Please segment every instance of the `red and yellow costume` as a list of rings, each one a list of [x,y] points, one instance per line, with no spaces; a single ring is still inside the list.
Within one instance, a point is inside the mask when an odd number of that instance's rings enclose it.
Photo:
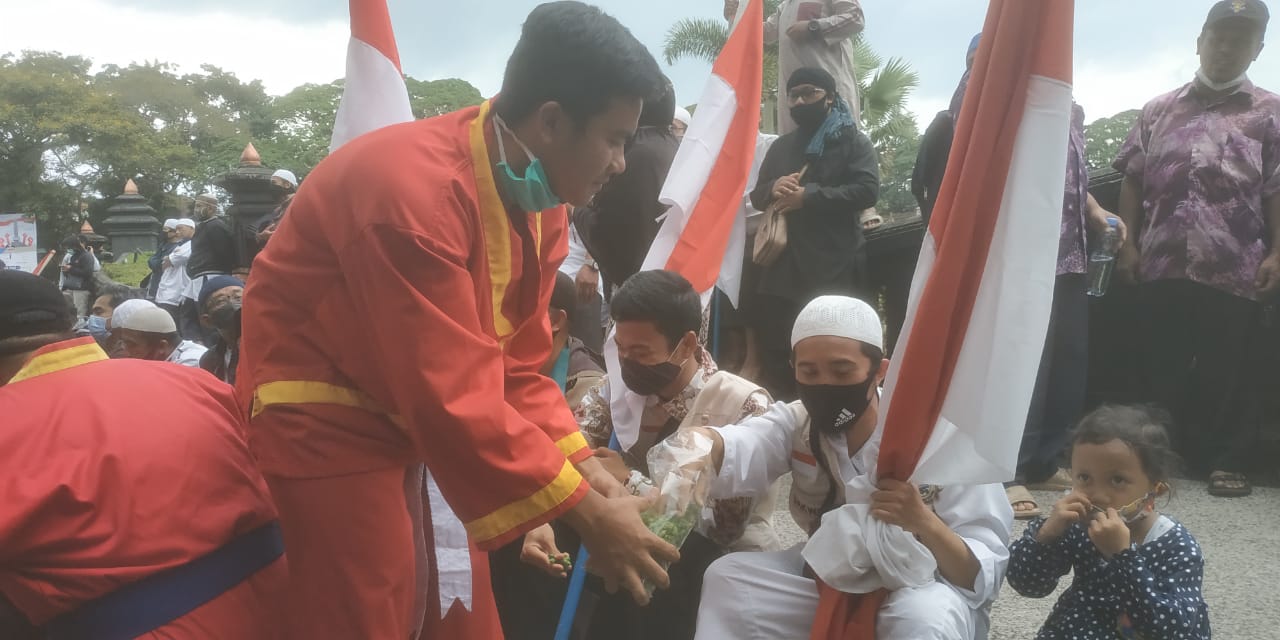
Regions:
[[[250,442],[277,500],[294,579],[292,631],[297,638],[405,638],[412,628],[414,573],[412,530],[402,487],[407,466],[423,461],[479,549],[492,550],[573,507],[590,488],[571,464],[591,456],[556,383],[538,373],[551,347],[547,309],[558,265],[567,253],[565,212],[560,208],[540,213],[509,212],[499,199],[491,169],[492,132],[487,104],[446,116],[384,128],[346,144],[312,171],[266,250],[256,259],[244,306],[242,350],[237,387],[250,422]],[[489,618],[497,629],[486,570],[475,572],[475,617]]]
[[[232,389],[205,372],[164,363],[108,359],[91,337],[55,343],[37,351],[0,393],[0,449],[6,457],[0,475],[0,592],[35,625],[40,625],[98,599],[196,560],[276,518],[265,483],[250,457]],[[156,638],[269,640],[278,637],[278,612],[288,580],[285,558],[279,557],[251,576],[183,616],[138,637]]]

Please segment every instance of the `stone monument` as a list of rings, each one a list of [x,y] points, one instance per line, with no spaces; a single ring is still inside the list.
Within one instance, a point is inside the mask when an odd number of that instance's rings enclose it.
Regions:
[[[272,170],[263,166],[261,157],[251,142],[245,148],[241,156],[239,166],[215,179],[214,184],[230,195],[231,203],[226,212],[232,219],[238,242],[244,244],[239,249],[247,259],[246,264],[250,263],[259,250],[255,235],[271,216],[278,204],[276,196],[272,189],[270,181]]]
[[[157,247],[157,240],[161,225],[160,221],[156,218],[154,209],[146,203],[146,199],[139,195],[137,185],[130,178],[125,185],[123,194],[115,198],[115,202],[107,210],[108,217],[103,221],[107,237],[110,241],[112,254],[118,259],[133,252],[154,252]]]

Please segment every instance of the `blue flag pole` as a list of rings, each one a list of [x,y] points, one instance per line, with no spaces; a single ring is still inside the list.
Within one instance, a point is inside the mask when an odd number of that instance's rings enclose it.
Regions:
[[[581,545],[574,561],[573,568],[562,609],[555,633],[554,640],[568,640],[581,598],[586,576],[585,567],[589,558],[589,553],[585,545]],[[615,451],[621,449],[615,432],[610,439],[609,448]]]

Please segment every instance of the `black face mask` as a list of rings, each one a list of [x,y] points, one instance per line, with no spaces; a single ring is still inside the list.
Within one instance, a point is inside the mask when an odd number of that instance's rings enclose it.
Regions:
[[[851,385],[810,385],[797,383],[799,398],[809,414],[812,427],[822,432],[833,435],[844,433],[863,415],[870,403],[870,391],[875,382],[874,372],[862,383]]]
[[[642,364],[628,358],[620,358],[620,371],[624,384],[632,391],[640,395],[647,396],[655,395],[675,382],[680,376],[682,369],[682,365],[667,361],[651,365]]]
[[[809,104],[801,104],[790,107],[790,114],[793,120],[800,129],[809,130],[816,129],[821,126],[827,117],[829,111],[829,107],[825,100]]]
[[[223,334],[229,336],[238,336],[240,332],[241,300],[230,299],[227,303],[223,304],[209,312],[210,322]]]

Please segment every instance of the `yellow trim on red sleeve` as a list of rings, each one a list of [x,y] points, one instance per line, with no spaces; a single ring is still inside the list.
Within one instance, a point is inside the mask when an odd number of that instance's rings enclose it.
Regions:
[[[551,511],[573,495],[583,482],[583,478],[570,462],[566,460],[556,478],[533,494],[527,497],[508,504],[486,515],[464,524],[470,536],[479,544],[500,537],[525,523]]]
[[[589,446],[585,438],[580,431],[576,431],[556,441],[556,445],[564,455],[568,458]]]
[[[10,384],[91,363],[108,359],[107,356],[92,338],[87,337],[52,344],[37,350],[34,356],[9,380]]]
[[[260,385],[255,389],[251,417],[255,417],[269,406],[280,404],[331,404],[358,408],[377,413],[386,413],[373,398],[358,390],[316,381],[277,381]]]
[[[496,184],[490,164],[484,129],[491,107],[491,101],[485,101],[470,126],[470,143],[479,203],[479,216],[485,243],[487,262],[489,269],[493,315],[493,326],[500,343],[505,343],[516,329],[501,310],[512,278],[510,225],[505,208],[497,192]]]

